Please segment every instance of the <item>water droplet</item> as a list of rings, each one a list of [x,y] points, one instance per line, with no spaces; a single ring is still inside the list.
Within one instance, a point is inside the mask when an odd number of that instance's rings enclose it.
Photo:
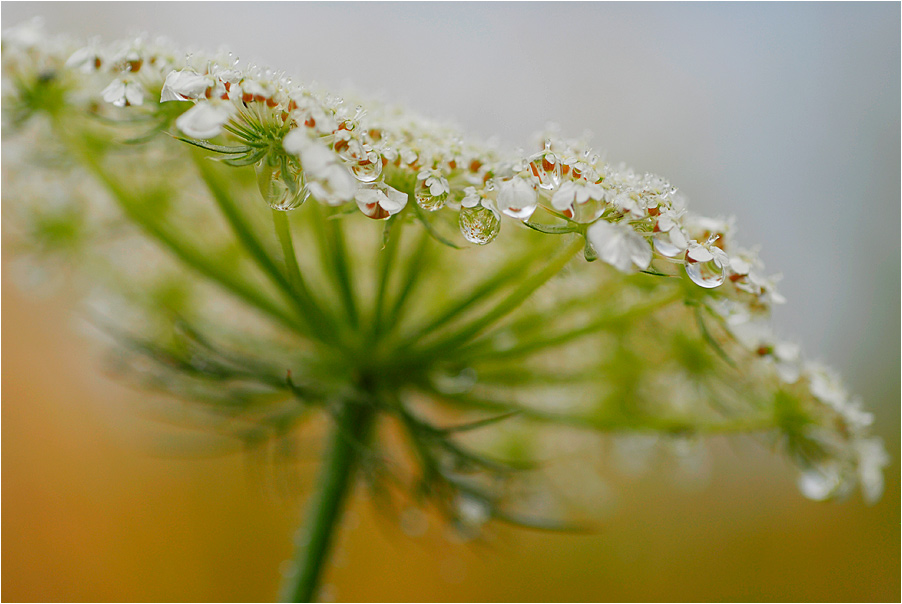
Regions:
[[[685,270],[690,279],[697,285],[704,288],[714,288],[720,286],[725,280],[725,268],[716,258],[706,262],[693,262],[687,259],[685,266]]]
[[[535,211],[538,205],[536,204],[522,207],[523,208],[509,207],[502,208],[503,213],[513,218],[520,220],[528,220]]]
[[[423,180],[418,180],[415,189],[415,198],[418,205],[423,209],[430,212],[436,211],[443,207],[448,197],[449,193],[446,181],[440,177],[436,176],[431,176]]]
[[[529,171],[533,178],[540,188],[547,190],[552,190],[560,186],[562,179],[562,170],[560,161],[554,153],[550,151],[550,145],[546,142],[546,146],[544,151],[529,158]]]
[[[285,211],[296,209],[302,205],[310,195],[302,171],[294,169],[288,164],[289,175],[284,178],[281,166],[272,166],[265,159],[256,164],[257,185],[264,200],[274,209]]]
[[[383,166],[381,157],[373,150],[367,152],[364,159],[354,162],[351,167],[352,172],[357,180],[367,183],[376,181],[382,173]]]
[[[500,216],[494,211],[479,204],[473,207],[465,207],[461,208],[459,219],[460,230],[465,239],[474,244],[483,245],[490,243],[500,232],[501,225]]]

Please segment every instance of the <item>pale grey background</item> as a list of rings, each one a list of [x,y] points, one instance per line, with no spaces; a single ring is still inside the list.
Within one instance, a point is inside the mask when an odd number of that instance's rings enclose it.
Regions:
[[[350,87],[404,103],[422,114],[451,120],[480,137],[496,135],[505,143],[526,146],[532,133],[554,120],[568,136],[592,130],[595,144],[608,158],[668,177],[689,196],[691,209],[708,215],[736,215],[742,244],[760,243],[768,270],[785,274],[781,289],[790,302],[774,312],[779,333],[802,342],[808,353],[837,367],[878,412],[879,430],[898,451],[900,347],[900,6],[896,3],[815,4],[371,3],[2,3],[3,28],[40,14],[51,31],[113,39],[141,30],[167,35],[179,44],[215,49],[225,44],[239,56],[339,89]]]

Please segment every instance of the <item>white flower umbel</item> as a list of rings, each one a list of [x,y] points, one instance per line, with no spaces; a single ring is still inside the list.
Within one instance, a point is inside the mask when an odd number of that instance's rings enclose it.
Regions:
[[[240,65],[230,56],[189,55],[147,38],[80,49],[25,28],[3,38],[5,137],[4,187],[19,248],[42,262],[46,257],[93,275],[110,290],[113,333],[122,334],[122,365],[195,407],[226,435],[260,445],[261,435],[285,436],[309,417],[321,415],[334,426],[308,528],[286,580],[285,599],[309,600],[316,591],[342,504],[360,472],[376,482],[397,470],[414,495],[473,537],[499,519],[544,529],[559,526],[553,519],[525,515],[516,495],[537,474],[524,469],[558,451],[546,434],[581,445],[614,434],[673,451],[670,440],[751,432],[775,443],[798,468],[801,492],[815,500],[848,495],[857,485],[868,503],[879,497],[887,454],[869,431],[875,419],[830,370],[808,362],[798,347],[774,336],[767,322],[770,306],[782,300],[755,252],[737,246],[731,221],[692,215],[669,180],[605,161],[584,141],[545,132],[534,149],[518,153],[469,138],[451,127],[381,103],[347,101],[271,70]],[[390,424],[406,438],[388,438],[377,426]],[[66,162],[43,162],[42,157],[72,158]],[[515,219],[502,233],[502,215]],[[439,417],[462,422],[438,425]]]

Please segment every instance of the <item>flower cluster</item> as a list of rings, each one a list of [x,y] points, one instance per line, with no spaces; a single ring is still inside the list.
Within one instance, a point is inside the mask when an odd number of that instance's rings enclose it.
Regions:
[[[481,246],[497,240],[505,223],[542,233],[548,240],[577,241],[587,260],[598,260],[624,274],[641,272],[681,286],[666,291],[665,301],[681,300],[698,315],[704,336],[726,360],[751,358],[749,375],[761,375],[777,394],[768,425],[779,429],[788,451],[802,466],[801,490],[815,500],[845,494],[858,483],[869,501],[879,497],[886,456],[879,441],[867,435],[872,418],[843,388],[833,372],[803,359],[798,347],[773,337],[763,320],[771,304],[783,301],[754,251],[737,247],[731,221],[697,216],[686,210],[684,197],[667,179],[604,162],[585,142],[544,134],[539,150],[519,155],[468,139],[452,128],[379,103],[357,104],[293,81],[283,73],[241,64],[230,55],[183,55],[166,42],[140,39],[114,45],[51,43],[35,30],[20,28],[4,36],[4,73],[19,74],[12,87],[19,107],[34,103],[34,87],[65,80],[65,103],[90,115],[153,124],[152,134],[166,132],[236,168],[254,166],[259,194],[273,209],[287,211],[301,207],[310,198],[342,215],[358,211],[374,221],[410,216],[434,235],[436,218],[449,215],[466,241]],[[523,332],[535,339],[520,348],[477,340],[485,323],[469,331],[462,330],[446,340],[474,358],[482,354],[512,355],[569,338],[568,330],[548,336],[532,334],[525,322]],[[709,316],[723,326],[723,334],[710,334],[702,319]],[[413,349],[417,357],[432,358],[426,329],[427,344]],[[435,435],[411,416],[404,419],[431,439]],[[29,72],[36,85],[23,85]],[[662,376],[667,368],[646,372]],[[572,334],[582,334],[586,329],[573,327]]]

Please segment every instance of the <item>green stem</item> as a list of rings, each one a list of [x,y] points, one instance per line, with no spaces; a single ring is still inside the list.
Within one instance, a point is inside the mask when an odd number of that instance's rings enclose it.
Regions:
[[[321,469],[316,490],[313,496],[303,528],[298,534],[292,568],[283,583],[281,597],[283,602],[311,602],[315,598],[344,507],[352,488],[361,457],[361,453],[373,426],[375,417],[372,408],[355,402],[346,402],[337,415],[329,453]]]

